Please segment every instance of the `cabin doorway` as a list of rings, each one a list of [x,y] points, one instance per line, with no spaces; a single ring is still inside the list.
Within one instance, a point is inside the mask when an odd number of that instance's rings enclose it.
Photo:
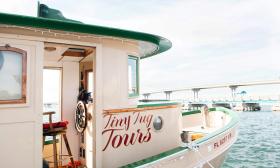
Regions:
[[[65,142],[65,137],[57,134],[55,142],[53,137],[47,136],[43,141],[43,158],[49,162],[50,167],[57,167],[52,162],[58,163],[58,166],[64,166],[71,165],[71,161],[68,156],[70,148],[74,162],[89,167],[93,167],[94,158],[93,153],[95,149],[93,143],[95,139],[93,131],[94,126],[92,120],[93,113],[95,106],[94,100],[95,94],[95,56],[96,52],[94,47],[56,43],[45,43],[44,50],[44,68],[43,105],[45,114],[48,112],[55,112],[52,114],[47,113],[47,115],[43,117],[43,122],[48,124],[50,115],[52,116],[52,122],[63,122],[62,125],[66,125],[64,129],[67,139]],[[52,156],[57,152],[57,157]],[[44,129],[43,134],[46,135]],[[69,146],[67,146],[67,141],[68,141]]]
[[[43,71],[43,112],[55,112],[52,116],[52,122],[57,122],[61,121],[62,116],[61,115],[61,82],[62,78],[61,74],[62,72],[61,68],[59,68],[45,67]],[[53,150],[53,145],[52,145],[54,140],[52,136],[46,136],[44,140],[44,146],[43,155],[46,161],[50,163],[49,166],[53,167],[53,156],[52,158]],[[56,142],[56,148],[58,153],[61,153],[61,136],[57,136],[55,140]],[[43,123],[47,123],[50,121],[49,120],[48,116],[44,115],[43,116]],[[58,157],[59,160],[63,158],[59,157]]]

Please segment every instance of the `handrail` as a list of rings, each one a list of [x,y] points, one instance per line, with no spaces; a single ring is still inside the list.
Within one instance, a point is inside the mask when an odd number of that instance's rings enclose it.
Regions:
[[[220,88],[233,87],[245,86],[260,85],[269,85],[280,84],[280,80],[266,80],[264,81],[254,81],[246,82],[234,83],[220,84],[216,84],[200,86],[196,86],[183,88],[173,89],[166,89],[150,92],[142,93],[143,96],[148,95],[160,93],[172,92],[189,91],[193,90],[210,89]]]

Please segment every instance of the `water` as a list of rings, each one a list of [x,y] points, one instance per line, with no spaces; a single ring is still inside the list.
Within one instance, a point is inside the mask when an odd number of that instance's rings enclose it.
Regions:
[[[222,167],[223,168],[280,168],[280,112],[239,112],[240,119],[239,130],[239,136],[236,142],[232,147]]]

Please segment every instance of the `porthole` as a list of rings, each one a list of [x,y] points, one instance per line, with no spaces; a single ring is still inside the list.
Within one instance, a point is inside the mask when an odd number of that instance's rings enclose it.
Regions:
[[[153,126],[155,130],[161,130],[163,125],[163,121],[162,117],[158,116],[156,117],[155,118],[153,122]]]

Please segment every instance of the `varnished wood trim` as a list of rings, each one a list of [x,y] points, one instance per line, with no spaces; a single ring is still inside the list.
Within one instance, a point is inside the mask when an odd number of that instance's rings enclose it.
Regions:
[[[65,51],[62,55],[62,56],[66,56],[77,57],[85,57],[85,56],[84,52],[79,52],[69,51]]]
[[[51,115],[56,113],[53,111],[49,112],[44,112],[43,115]]]
[[[161,106],[151,107],[135,108],[130,108],[120,109],[116,109],[104,110],[103,113],[104,114],[121,113],[134,112],[142,112],[152,110],[166,109],[171,108],[176,108],[180,106],[178,105],[168,105],[166,106]]]
[[[61,56],[58,61],[59,62],[65,57],[63,56]]]
[[[27,52],[21,49],[17,48],[11,47],[8,45],[6,46],[0,46],[0,51],[8,51],[15,52],[21,54],[22,58],[22,97],[21,99],[11,100],[0,100],[0,104],[21,104],[26,103],[26,90],[27,72]]]
[[[71,51],[67,50],[62,54],[62,56],[66,56],[77,57],[86,57],[92,53],[93,51],[93,49],[91,48],[85,49],[83,48],[81,48],[85,50],[84,51],[84,52]]]

